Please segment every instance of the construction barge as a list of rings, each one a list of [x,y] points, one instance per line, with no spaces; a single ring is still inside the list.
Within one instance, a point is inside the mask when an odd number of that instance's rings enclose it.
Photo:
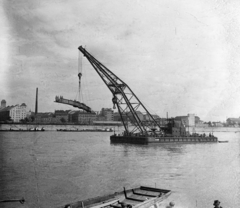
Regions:
[[[126,83],[122,81],[122,80],[90,54],[86,49],[81,46],[78,49],[80,50],[90,63],[111,92],[113,97],[112,99],[113,105],[113,109],[117,109],[124,127],[125,131],[121,134],[115,134],[109,137],[112,143],[130,143],[137,144],[160,143],[214,143],[218,142],[218,138],[212,134],[206,135],[205,133],[201,134],[193,133],[186,131],[186,125],[181,121],[178,122],[167,118],[167,122],[162,126],[156,120]],[[140,116],[139,112],[144,112],[146,118],[143,122],[143,120]],[[130,130],[129,124],[133,125]]]
[[[143,136],[139,136],[115,135],[111,135],[110,138],[111,143],[125,143],[140,144],[159,143],[213,143],[218,142],[218,138],[214,136],[210,137],[195,136],[181,137],[183,136],[178,137],[174,136],[164,137],[166,136],[161,137]]]

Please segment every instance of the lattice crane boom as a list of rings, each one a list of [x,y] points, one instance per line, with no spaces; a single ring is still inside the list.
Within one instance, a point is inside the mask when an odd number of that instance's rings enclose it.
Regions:
[[[156,128],[158,126],[160,131],[160,127],[159,125],[145,107],[130,88],[130,87],[117,76],[95,58],[81,46],[78,48],[88,60],[98,74],[107,86],[112,93],[113,97],[112,100],[113,104],[117,106],[118,110],[126,132],[129,133],[137,133],[148,134],[149,131],[153,132],[153,124]],[[148,118],[149,118],[149,122],[143,122],[143,119],[140,119],[139,114],[139,108],[145,111]],[[132,121],[134,125],[130,132],[128,125],[128,120]]]

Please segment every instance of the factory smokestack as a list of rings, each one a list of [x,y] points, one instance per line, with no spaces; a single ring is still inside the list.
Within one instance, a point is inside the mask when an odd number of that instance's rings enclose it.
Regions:
[[[35,116],[38,112],[38,88],[36,88],[36,96],[35,109]]]

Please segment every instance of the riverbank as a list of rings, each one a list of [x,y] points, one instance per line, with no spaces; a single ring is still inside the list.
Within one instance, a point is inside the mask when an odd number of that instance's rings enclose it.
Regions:
[[[203,132],[240,132],[240,127],[189,127],[189,128],[187,126],[186,130],[188,131],[188,128],[189,130],[190,132],[194,132],[198,133]]]
[[[122,127],[117,126],[107,125],[76,125],[72,124],[58,125],[40,124],[0,124],[0,131],[3,130],[11,130],[9,129],[16,130],[26,130],[38,128],[36,129],[42,129],[42,128],[46,131],[56,131],[57,129],[76,130],[96,129],[115,129],[113,130],[117,131]]]
[[[111,128],[118,132],[118,131],[122,131],[124,130],[123,126],[103,125],[87,125],[67,124],[20,124],[0,124],[0,130],[9,130],[10,128],[16,130],[21,129],[25,130],[37,128],[39,129],[44,128],[44,130],[49,131],[55,131],[58,129],[76,130],[93,129],[102,129]],[[211,132],[240,132],[240,127],[186,127],[186,131],[188,131],[192,133]]]

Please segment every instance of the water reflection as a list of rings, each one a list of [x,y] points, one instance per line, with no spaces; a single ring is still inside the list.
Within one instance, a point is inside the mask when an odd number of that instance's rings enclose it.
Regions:
[[[160,144],[159,143],[141,144],[136,144],[118,143],[112,143],[109,145],[117,147],[122,147],[127,153],[127,151],[131,151],[133,149],[144,150],[144,149],[157,151],[160,150],[165,150],[169,152],[169,153],[182,154],[184,153],[186,146],[187,145],[192,145],[190,144],[182,144],[172,143],[168,144],[164,143]]]

